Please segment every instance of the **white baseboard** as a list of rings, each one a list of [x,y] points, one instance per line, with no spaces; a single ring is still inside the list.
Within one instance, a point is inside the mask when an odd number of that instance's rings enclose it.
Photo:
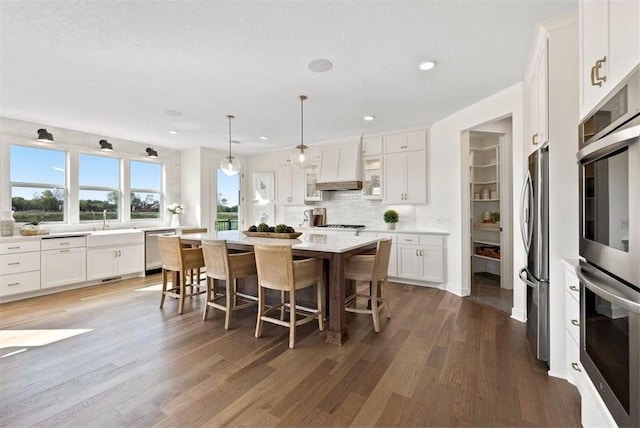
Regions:
[[[512,308],[511,318],[521,322],[526,322],[526,316],[524,311],[514,308]]]

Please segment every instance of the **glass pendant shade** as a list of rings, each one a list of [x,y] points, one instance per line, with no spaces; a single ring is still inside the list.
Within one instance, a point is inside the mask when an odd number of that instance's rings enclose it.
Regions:
[[[233,176],[239,173],[241,167],[240,163],[236,157],[230,156],[226,156],[221,160],[220,164],[220,168],[225,175],[229,176]]]
[[[233,176],[239,173],[241,166],[239,160],[231,155],[231,120],[235,117],[232,115],[228,115],[227,117],[229,121],[229,154],[222,159],[220,163],[220,168],[225,175],[229,176]]]
[[[312,158],[309,152],[304,150],[308,149],[308,147],[304,145],[300,145],[296,147],[298,150],[291,158],[291,162],[298,168],[304,169],[310,166],[312,162]]]
[[[312,158],[309,152],[304,151],[309,148],[304,144],[304,116],[303,103],[308,97],[304,95],[300,95],[299,97],[301,104],[301,143],[295,148],[299,150],[291,157],[291,161],[293,165],[301,169],[304,169],[310,166],[312,162]]]

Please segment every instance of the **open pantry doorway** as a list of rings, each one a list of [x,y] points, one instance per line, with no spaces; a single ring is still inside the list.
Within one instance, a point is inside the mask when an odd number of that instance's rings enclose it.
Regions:
[[[469,288],[469,298],[510,314],[513,306],[512,258],[511,251],[512,240],[511,197],[512,192],[511,165],[511,118],[507,118],[463,132],[463,159],[467,159],[464,177],[463,204],[467,221],[463,250],[465,258],[468,262],[465,275]]]

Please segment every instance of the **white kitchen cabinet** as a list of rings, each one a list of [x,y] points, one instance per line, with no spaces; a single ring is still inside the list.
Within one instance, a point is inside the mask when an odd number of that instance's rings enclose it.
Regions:
[[[528,71],[525,94],[527,98],[527,113],[528,134],[524,143],[530,145],[526,153],[531,153],[548,141],[548,39],[544,31],[539,31],[536,49],[533,55],[533,60]]]
[[[383,185],[384,193],[383,198],[386,203],[391,204],[423,204],[427,202],[427,166],[426,151],[412,151],[414,152],[385,154],[383,168]]]
[[[278,165],[276,168],[276,199],[278,204],[283,205],[300,205],[304,204],[305,194],[305,183],[304,170],[298,168],[291,164],[286,165]]]
[[[445,241],[443,236],[433,235],[422,235],[398,234],[397,254],[398,252],[397,276],[400,278],[421,281],[434,282],[439,283],[444,282],[444,259]]]
[[[144,234],[140,232],[132,232],[128,233],[89,235],[87,238],[87,280],[91,280],[113,278],[119,276],[144,272]]]
[[[640,63],[640,3],[636,0],[583,0],[579,3],[580,45],[580,117],[584,118],[614,87]]]
[[[388,277],[397,277],[397,244],[396,246],[397,239],[397,235],[393,233],[377,232],[359,232],[358,236],[368,237],[380,239],[388,238],[392,240],[392,243],[388,268]]]
[[[86,241],[84,236],[79,237],[43,238],[41,245],[41,289],[76,283],[82,282],[86,281]]]
[[[367,137],[362,139],[362,150],[361,152],[362,156],[381,155],[383,150],[383,136],[378,136],[376,137]]]
[[[427,146],[427,141],[426,130],[422,130],[418,131],[414,131],[405,133],[386,135],[383,137],[384,149],[384,153],[394,153],[411,151],[422,150],[426,150]]]
[[[361,181],[360,167],[361,145],[360,141],[348,141],[348,142],[328,144],[321,146],[322,153],[321,154],[319,177],[318,181],[321,183],[330,183],[354,181]]]
[[[381,154],[375,155],[363,156],[362,160],[363,168],[363,184],[362,195],[363,199],[379,200],[383,199],[383,158]]]
[[[4,243],[0,245],[0,297],[23,293],[40,289],[40,240],[33,241]]]
[[[319,161],[314,161],[309,167],[304,170],[304,187],[305,191],[304,200],[307,201],[322,201],[323,196],[323,192],[317,189],[317,183],[319,176]]]

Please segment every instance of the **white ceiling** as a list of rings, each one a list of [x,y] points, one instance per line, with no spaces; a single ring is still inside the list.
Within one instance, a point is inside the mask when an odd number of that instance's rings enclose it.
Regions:
[[[300,94],[305,94],[305,142],[309,144],[354,134],[426,126],[521,80],[537,21],[577,10],[577,0],[542,1],[538,0],[309,1],[113,0],[109,1],[29,0],[0,0],[0,116],[176,149],[207,147],[224,149],[228,146],[227,114],[234,114],[232,138],[241,142],[232,149],[239,154],[254,154],[280,147],[294,147],[300,140]],[[306,64],[319,57],[333,61],[333,69],[325,73],[313,73]],[[421,72],[417,64],[431,58],[439,64],[433,71]],[[365,114],[376,115],[373,122],[362,121]],[[180,111],[180,118],[167,114],[167,110]],[[268,135],[266,143],[258,137]],[[174,128],[179,135],[167,133]]]

